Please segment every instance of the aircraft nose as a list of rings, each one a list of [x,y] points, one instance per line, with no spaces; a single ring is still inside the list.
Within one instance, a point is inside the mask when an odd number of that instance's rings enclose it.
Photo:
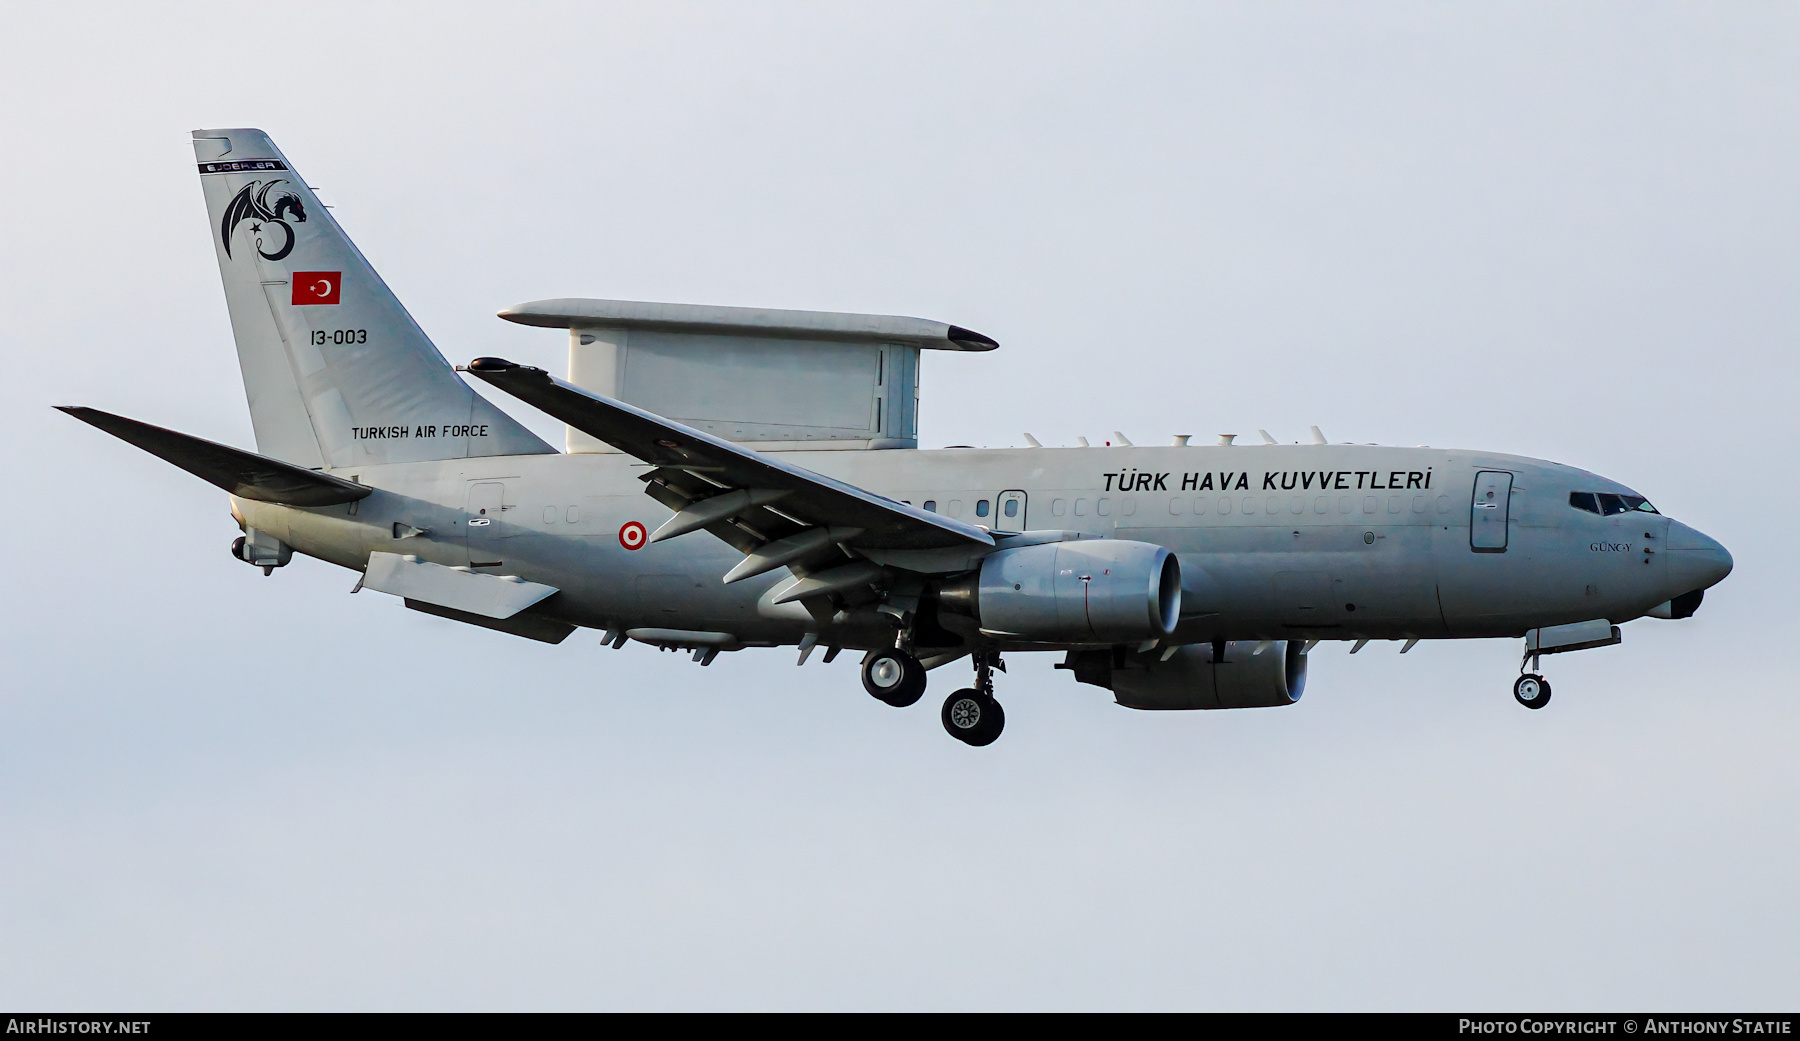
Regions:
[[[1670,579],[1684,591],[1705,589],[1723,580],[1733,570],[1733,560],[1729,552],[1716,540],[1678,521],[1671,521],[1666,544],[1669,558],[1668,565]]]

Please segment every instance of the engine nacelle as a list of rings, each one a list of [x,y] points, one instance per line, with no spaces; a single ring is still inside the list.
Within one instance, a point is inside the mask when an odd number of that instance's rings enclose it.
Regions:
[[[1179,620],[1181,605],[1181,573],[1177,558],[1164,547],[1129,540],[1099,539],[1041,544],[995,552],[984,559],[979,573],[951,584],[939,593],[940,606],[975,618],[985,633],[1047,643],[1137,642],[1169,636]]]
[[[1306,675],[1306,656],[1301,641],[1276,641],[1256,655],[1257,642],[1235,641],[1226,644],[1222,660],[1214,662],[1212,644],[1183,646],[1165,662],[1158,651],[1131,654],[1123,649],[1072,652],[1060,667],[1072,670],[1078,681],[1112,689],[1119,705],[1143,710],[1175,710],[1277,707],[1293,704],[1302,697]]]

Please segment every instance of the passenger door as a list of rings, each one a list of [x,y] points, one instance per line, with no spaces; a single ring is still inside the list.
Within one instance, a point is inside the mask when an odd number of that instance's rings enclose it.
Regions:
[[[1505,552],[1508,544],[1508,524],[1510,508],[1510,493],[1513,476],[1510,472],[1482,471],[1477,474],[1473,490],[1470,525],[1470,546],[1474,552]]]
[[[1020,532],[1025,531],[1027,496],[1023,490],[1008,490],[1000,493],[996,501],[995,514],[993,520],[993,531]]]

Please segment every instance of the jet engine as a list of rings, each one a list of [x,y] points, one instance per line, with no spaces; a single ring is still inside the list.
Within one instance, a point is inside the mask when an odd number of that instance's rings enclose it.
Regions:
[[[1051,643],[1136,642],[1167,637],[1176,627],[1181,607],[1181,573],[1177,558],[1164,547],[1128,540],[1100,539],[1041,544],[996,552],[984,558],[980,571],[947,584],[938,592],[939,607],[974,618],[985,633]]]
[[[1125,649],[1072,651],[1059,667],[1073,670],[1077,681],[1112,689],[1119,705],[1143,710],[1173,710],[1275,707],[1293,704],[1302,697],[1306,674],[1306,656],[1303,642],[1275,641],[1256,654],[1258,643],[1247,641],[1224,642],[1222,657],[1214,661],[1215,644],[1185,645],[1164,662],[1159,651],[1135,654]]]

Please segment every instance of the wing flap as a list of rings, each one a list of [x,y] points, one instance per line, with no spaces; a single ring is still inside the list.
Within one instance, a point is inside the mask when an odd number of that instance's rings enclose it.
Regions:
[[[404,603],[408,609],[549,644],[558,644],[574,632],[576,627],[571,624],[537,616],[528,612],[519,614],[506,619],[495,619],[407,598]]]
[[[490,619],[507,619],[557,592],[558,588],[509,576],[482,574],[423,561],[416,556],[379,552],[370,553],[362,587]]]

